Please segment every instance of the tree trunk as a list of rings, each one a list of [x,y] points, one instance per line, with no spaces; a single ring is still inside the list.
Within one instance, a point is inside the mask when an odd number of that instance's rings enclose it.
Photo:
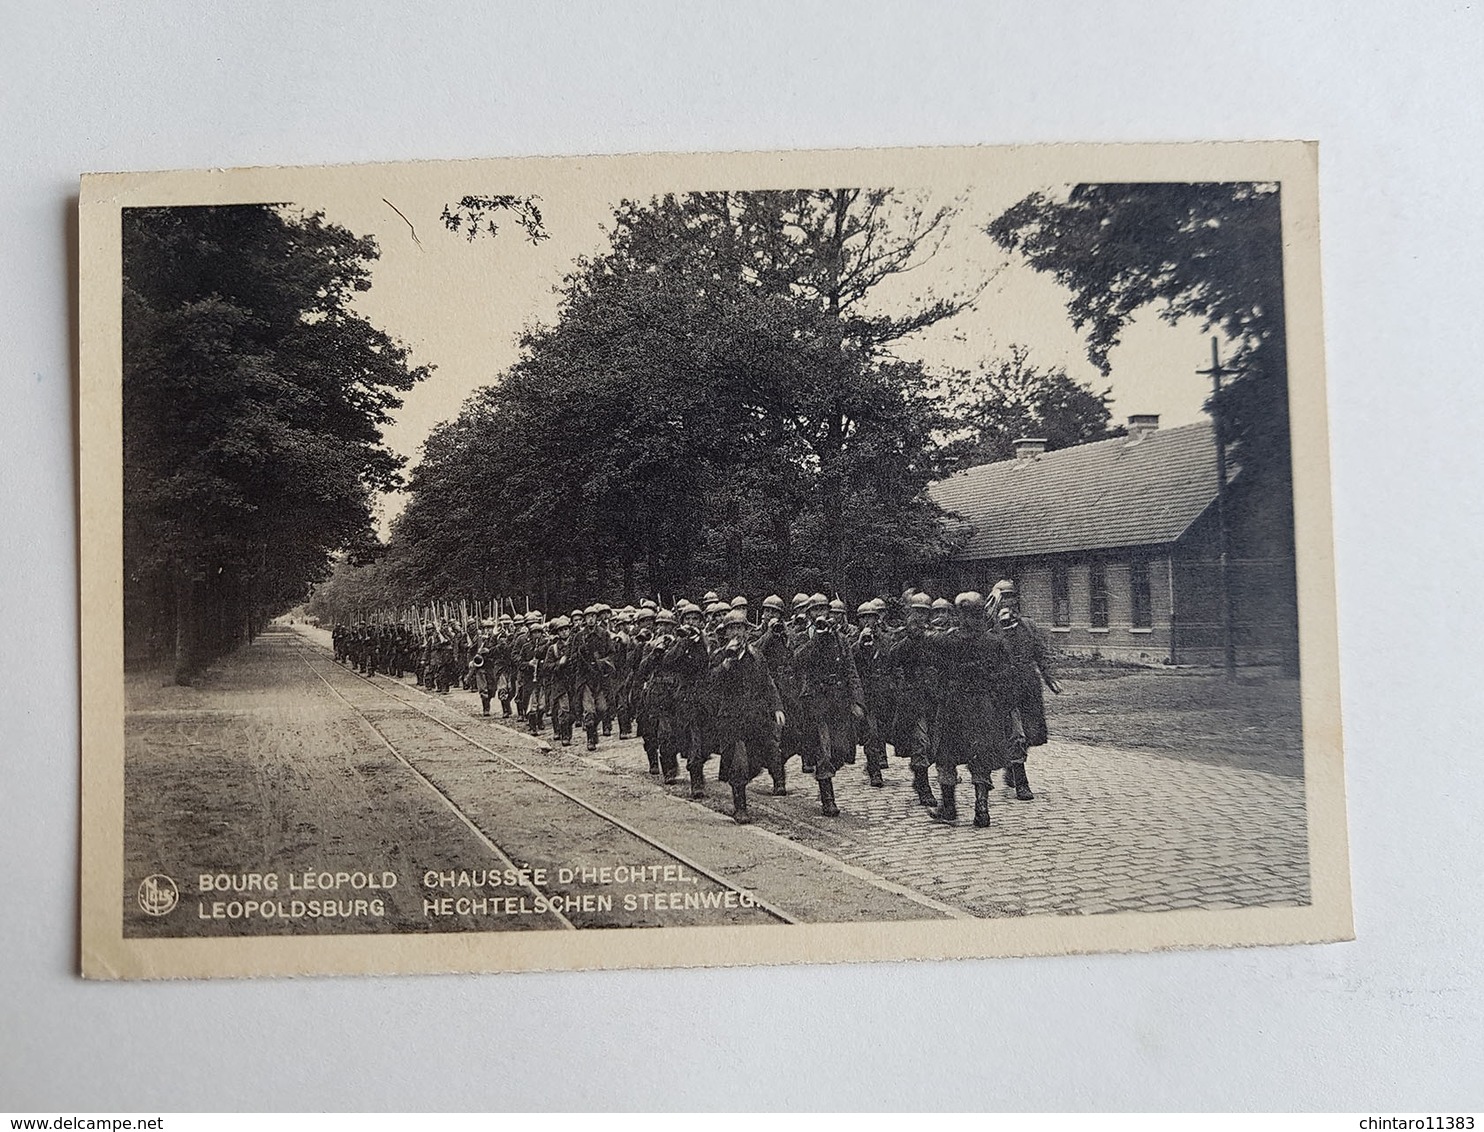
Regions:
[[[195,621],[194,580],[184,568],[177,568],[174,585],[174,621],[175,635],[174,658],[174,683],[181,685],[189,685],[195,664],[195,642],[196,628]]]
[[[787,600],[792,572],[791,523],[790,517],[780,505],[773,517],[773,584],[776,591]]]
[[[727,507],[728,527],[726,542],[727,550],[727,583],[731,596],[743,593],[744,583],[744,565],[743,560],[744,546],[741,527],[741,505],[732,500]]]

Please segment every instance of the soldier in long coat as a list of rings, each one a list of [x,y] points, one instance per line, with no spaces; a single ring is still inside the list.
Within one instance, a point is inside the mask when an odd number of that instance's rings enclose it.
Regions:
[[[677,628],[675,636],[661,648],[656,659],[654,680],[658,681],[661,755],[668,753],[685,760],[691,785],[691,797],[698,798],[705,796],[704,763],[708,756],[706,730],[708,724],[706,700],[709,654],[704,635],[699,626],[682,624]]]
[[[512,702],[515,696],[518,676],[513,649],[515,637],[513,619],[508,615],[501,615],[497,620],[495,633],[490,643],[487,658],[493,669],[493,681],[494,693],[501,706],[502,718],[509,719],[512,715]]]
[[[872,599],[861,604],[857,611],[859,627],[854,632],[851,649],[861,681],[865,716],[860,725],[858,738],[865,751],[868,780],[873,787],[884,787],[883,771],[887,763],[886,744],[894,707],[894,679],[889,657],[889,644],[879,624],[884,604]]]
[[[517,688],[518,707],[521,715],[526,719],[531,735],[542,732],[545,708],[540,669],[546,650],[546,640],[540,611],[533,611],[525,615],[526,632],[514,644],[514,658],[518,669],[519,681]]]
[[[609,691],[616,666],[614,640],[602,618],[602,606],[592,605],[583,612],[583,623],[574,629],[572,636],[572,660],[574,669],[573,710],[581,713],[589,751],[597,749],[600,724],[607,720],[611,731]]]
[[[936,710],[936,678],[924,639],[930,631],[931,599],[918,591],[907,598],[904,627],[892,634],[889,659],[895,682],[895,710],[891,725],[893,747],[898,755],[908,758],[913,777],[914,790],[921,805],[932,808],[939,804],[930,784],[929,771],[932,766],[932,726]]]
[[[662,662],[676,641],[676,619],[670,610],[660,610],[655,613],[653,635],[642,642],[635,678],[640,690],[637,723],[649,763],[650,774],[661,775],[666,786],[678,782],[679,738],[674,721],[676,681],[662,671]]]
[[[430,641],[432,674],[436,690],[439,694],[447,694],[453,681],[457,676],[455,658],[455,645],[444,626],[435,625]]]
[[[495,621],[487,619],[481,622],[480,632],[475,641],[468,665],[472,689],[479,695],[483,716],[489,716],[495,685],[495,667],[492,655],[495,641]]]
[[[615,673],[610,701],[613,717],[617,722],[619,741],[626,740],[631,736],[637,707],[636,700],[635,679],[638,660],[636,641],[638,630],[638,611],[630,605],[615,611],[613,629]],[[645,619],[652,625],[652,613]]]
[[[1057,694],[1061,691],[1051,671],[1051,651],[1049,641],[1039,626],[1021,614],[1018,591],[1013,581],[998,582],[992,592],[991,605],[996,631],[1007,646],[1012,666],[1019,756],[1006,767],[1006,785],[1014,789],[1017,800],[1028,801],[1034,799],[1026,771],[1026,758],[1030,747],[1044,745],[1049,738],[1042,685]]]
[[[732,789],[735,821],[744,824],[751,821],[746,794],[747,784],[766,768],[777,782],[781,773],[778,738],[785,719],[782,701],[762,653],[746,640],[751,630],[744,611],[733,609],[721,622],[726,642],[711,655],[710,685],[716,738],[727,758],[728,781]]]
[[[958,625],[949,630],[924,636],[924,646],[933,663],[941,689],[933,746],[942,802],[932,813],[933,819],[954,825],[958,818],[955,794],[960,765],[967,765],[975,792],[974,826],[987,827],[990,822],[988,803],[992,771],[1004,769],[1021,752],[1013,736],[1014,678],[1009,650],[988,620],[984,596],[972,591],[957,595]]]
[[[648,760],[650,773],[657,776],[661,774],[658,743],[658,720],[649,700],[647,674],[644,669],[644,662],[657,635],[657,610],[648,606],[637,609],[626,651],[626,669],[627,703],[634,730],[641,740]]]
[[[784,720],[779,737],[779,761],[773,775],[773,794],[786,795],[786,769],[789,758],[804,751],[805,746],[802,728],[803,712],[800,703],[800,685],[794,659],[794,650],[784,618],[785,606],[781,596],[771,595],[763,601],[763,623],[755,645],[768,665],[770,674],[781,699]]]
[[[865,717],[862,686],[848,642],[826,611],[821,611],[797,649],[795,659],[800,676],[802,705],[814,723],[816,739],[814,770],[820,794],[821,812],[826,816],[839,816],[833,781],[837,769],[855,760],[855,728]]]
[[[572,623],[570,617],[558,616],[549,625],[549,639],[541,664],[541,674],[555,738],[564,746],[571,745],[574,726],[575,692],[579,681],[576,643],[571,637]]]

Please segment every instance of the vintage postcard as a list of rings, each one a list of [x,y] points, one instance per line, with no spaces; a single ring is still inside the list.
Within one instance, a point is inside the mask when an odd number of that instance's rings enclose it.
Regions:
[[[100,978],[645,967],[974,957],[1351,939],[1333,583],[1315,146],[1287,142],[625,156],[89,175],[81,186],[82,972]]]

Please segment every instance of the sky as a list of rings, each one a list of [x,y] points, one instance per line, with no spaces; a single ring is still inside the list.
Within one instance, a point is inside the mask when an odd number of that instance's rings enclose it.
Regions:
[[[432,375],[409,393],[385,434],[388,445],[415,466],[423,440],[436,425],[453,417],[473,391],[493,383],[517,357],[521,328],[555,319],[558,285],[580,257],[604,252],[617,197],[598,180],[570,179],[539,201],[549,239],[533,245],[515,223],[502,224],[498,236],[469,239],[446,230],[439,217],[454,182],[433,186],[367,175],[366,184],[333,195],[333,204],[301,203],[358,234],[375,236],[382,254],[372,269],[372,288],[355,298],[358,311],[409,348],[414,363],[432,366]],[[1195,322],[1168,325],[1151,309],[1134,320],[1110,355],[1111,373],[1106,379],[1087,359],[1084,335],[1071,326],[1065,307],[1069,294],[1051,278],[1001,250],[983,230],[990,220],[1034,188],[1061,189],[1022,183],[913,194],[930,210],[946,203],[955,210],[938,250],[926,263],[882,286],[878,293],[883,308],[911,302],[914,297],[980,292],[969,309],[893,346],[894,353],[936,369],[969,368],[1004,356],[1012,344],[1025,346],[1035,367],[1060,367],[1100,392],[1111,388],[1113,420],[1120,423],[1133,413],[1158,413],[1165,428],[1202,420],[1209,384],[1194,371],[1210,364],[1209,335]],[[383,497],[379,517],[383,531],[405,503],[404,495]],[[494,193],[500,188],[472,182],[457,192]]]

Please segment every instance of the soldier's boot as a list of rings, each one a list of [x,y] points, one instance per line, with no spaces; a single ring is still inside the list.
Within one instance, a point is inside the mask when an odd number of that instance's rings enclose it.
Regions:
[[[934,794],[929,781],[928,769],[924,767],[913,768],[913,785],[920,805],[931,808],[936,808],[939,804],[938,799]]]
[[[956,824],[958,817],[955,796],[955,788],[954,784],[942,783],[941,788],[941,803],[931,811],[931,818],[936,821],[951,825]]]
[[[837,817],[841,814],[836,802],[832,778],[820,778],[818,784],[822,815],[828,817]]]
[[[786,784],[786,766],[781,762],[770,770],[772,781],[772,795],[777,796],[785,796],[788,792]]]
[[[610,737],[612,734],[612,715],[605,715],[602,719],[601,732],[604,737]]]
[[[584,722],[587,740],[587,751],[593,751],[597,750],[598,744],[598,724],[596,716],[589,714],[585,716]]]
[[[1034,795],[1029,784],[1025,764],[1021,763],[1010,764],[1015,776],[1014,781],[1016,799],[1022,801],[1034,800]]]
[[[512,714],[511,698],[507,696],[505,697],[500,697],[499,701],[501,706],[502,718],[509,719]]]
[[[974,783],[975,801],[974,826],[981,828],[987,828],[990,824],[990,817],[988,803],[990,784],[986,783]]]
[[[668,785],[673,785],[679,782],[679,770],[678,759],[675,754],[661,751],[659,758],[663,784]]]
[[[482,693],[480,697],[483,717],[489,717],[491,713],[491,697]]]
[[[689,761],[690,796],[694,799],[705,798],[704,762],[698,759]]]
[[[654,776],[659,776],[661,773],[661,767],[659,755],[656,748],[650,740],[645,740],[645,752],[647,757],[649,773]]]
[[[867,776],[870,785],[874,787],[884,787],[883,768],[884,757],[873,751],[867,751]]]
[[[733,783],[732,788],[734,806],[733,817],[738,824],[750,824],[753,818],[748,808],[745,784],[739,784]]]

